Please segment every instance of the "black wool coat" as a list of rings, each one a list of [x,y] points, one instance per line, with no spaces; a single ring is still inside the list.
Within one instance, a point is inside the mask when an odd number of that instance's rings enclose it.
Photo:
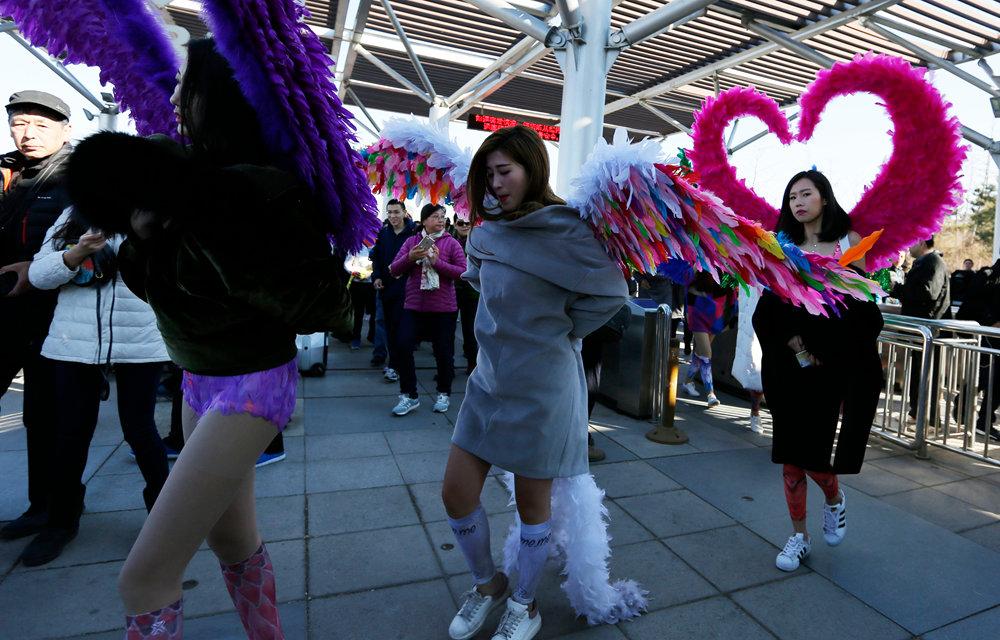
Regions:
[[[853,474],[860,473],[882,386],[882,373],[877,341],[884,322],[876,303],[851,300],[828,317],[816,316],[782,301],[770,292],[764,292],[754,315],[753,324],[762,348],[762,381],[773,424],[772,462],[780,464],[792,464],[811,471]],[[807,350],[821,362],[820,366],[801,368],[788,342],[795,335],[801,336]],[[838,420],[842,426],[835,452],[834,442]]]

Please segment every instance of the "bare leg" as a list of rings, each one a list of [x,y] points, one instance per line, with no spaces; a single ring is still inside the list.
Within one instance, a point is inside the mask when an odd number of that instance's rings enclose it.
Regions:
[[[522,522],[526,524],[538,524],[549,520],[551,515],[551,495],[552,479],[535,479],[515,476],[515,488],[518,513]]]
[[[760,413],[761,404],[763,399],[763,393],[758,391],[751,391],[749,392],[751,399],[751,416],[759,417]]]
[[[442,490],[442,499],[460,547],[475,574],[475,568],[481,564],[492,571],[491,549],[489,547],[488,521],[481,511],[480,496],[491,465],[485,461],[452,444],[447,464]],[[476,585],[476,590],[485,595],[491,596],[504,592],[507,587],[507,577],[501,572],[497,571],[489,581]],[[459,522],[468,520],[476,515],[482,530],[468,538],[461,529],[456,530]]]
[[[135,614],[158,609],[179,600],[184,571],[203,540],[211,534],[219,551],[232,559],[242,560],[251,555],[260,541],[255,524],[248,524],[245,503],[247,490],[252,491],[252,476],[256,459],[275,435],[275,427],[271,422],[245,414],[227,415],[208,413],[195,423],[195,413],[185,404],[183,418],[186,435],[185,446],[127,559],[119,577],[119,589],[127,613]],[[244,529],[237,532],[216,530],[223,515],[226,521]]]
[[[703,332],[697,332],[693,334],[694,342],[694,353],[704,358],[712,359],[712,351],[711,344],[712,340],[710,334]]]
[[[452,443],[445,472],[442,490],[442,499],[448,516],[455,519],[467,516],[480,504],[480,496],[491,465],[487,462],[453,444]]]

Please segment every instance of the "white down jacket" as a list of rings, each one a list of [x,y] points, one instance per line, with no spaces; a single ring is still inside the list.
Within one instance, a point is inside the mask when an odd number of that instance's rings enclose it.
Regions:
[[[111,363],[141,363],[165,361],[169,359],[151,307],[132,293],[120,278],[116,279],[113,288],[109,285],[82,287],[69,283],[78,272],[67,267],[63,260],[63,250],[56,250],[51,236],[69,220],[71,209],[67,209],[47,232],[40,250],[35,256],[29,270],[29,280],[35,288],[49,290],[61,288],[48,336],[43,344],[41,354],[48,359],[89,364],[105,364],[110,349]],[[107,242],[116,252],[123,240],[123,236],[115,236]]]

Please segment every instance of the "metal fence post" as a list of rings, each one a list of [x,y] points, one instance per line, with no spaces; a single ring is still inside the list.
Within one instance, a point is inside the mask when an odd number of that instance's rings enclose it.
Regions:
[[[689,437],[674,425],[679,367],[679,352],[680,341],[670,337],[671,319],[670,306],[660,304],[656,317],[656,350],[654,366],[654,395],[660,399],[657,404],[659,411],[654,413],[658,426],[646,433],[646,438],[656,443],[676,445],[688,442]]]

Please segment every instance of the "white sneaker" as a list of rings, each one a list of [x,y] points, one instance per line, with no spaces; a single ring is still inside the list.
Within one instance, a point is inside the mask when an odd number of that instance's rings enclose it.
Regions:
[[[503,602],[503,593],[499,593],[494,596],[482,595],[474,586],[471,590],[463,595],[462,603],[459,610],[450,624],[448,634],[454,640],[465,640],[474,636],[479,632],[490,613]]]
[[[796,533],[789,538],[783,549],[776,558],[776,566],[781,570],[790,572],[799,568],[801,561],[807,557],[811,550],[811,543],[800,533]]]
[[[714,392],[710,392],[707,396],[707,408],[712,408],[720,405],[721,401],[717,397]]]
[[[824,538],[827,544],[831,546],[837,546],[842,542],[846,534],[846,498],[842,490],[840,495],[841,499],[837,505],[824,505],[823,513],[824,523],[823,521]]]
[[[758,434],[763,434],[763,429],[760,418],[759,416],[750,416],[750,427],[752,432]]]
[[[393,369],[387,366],[383,371],[383,375],[385,382],[390,383],[398,382],[399,378],[398,373]]]
[[[433,411],[440,413],[445,413],[449,410],[450,404],[450,395],[443,393],[439,393],[433,406]]]
[[[420,404],[419,399],[410,398],[408,395],[402,394],[400,397],[399,403],[392,409],[392,413],[397,416],[403,416],[416,409]]]
[[[506,610],[501,619],[497,629],[491,640],[532,640],[541,628],[541,617],[538,611],[532,618],[529,613],[529,606],[521,604],[508,597]]]
[[[682,385],[682,389],[691,397],[697,397],[700,395],[693,381]]]

